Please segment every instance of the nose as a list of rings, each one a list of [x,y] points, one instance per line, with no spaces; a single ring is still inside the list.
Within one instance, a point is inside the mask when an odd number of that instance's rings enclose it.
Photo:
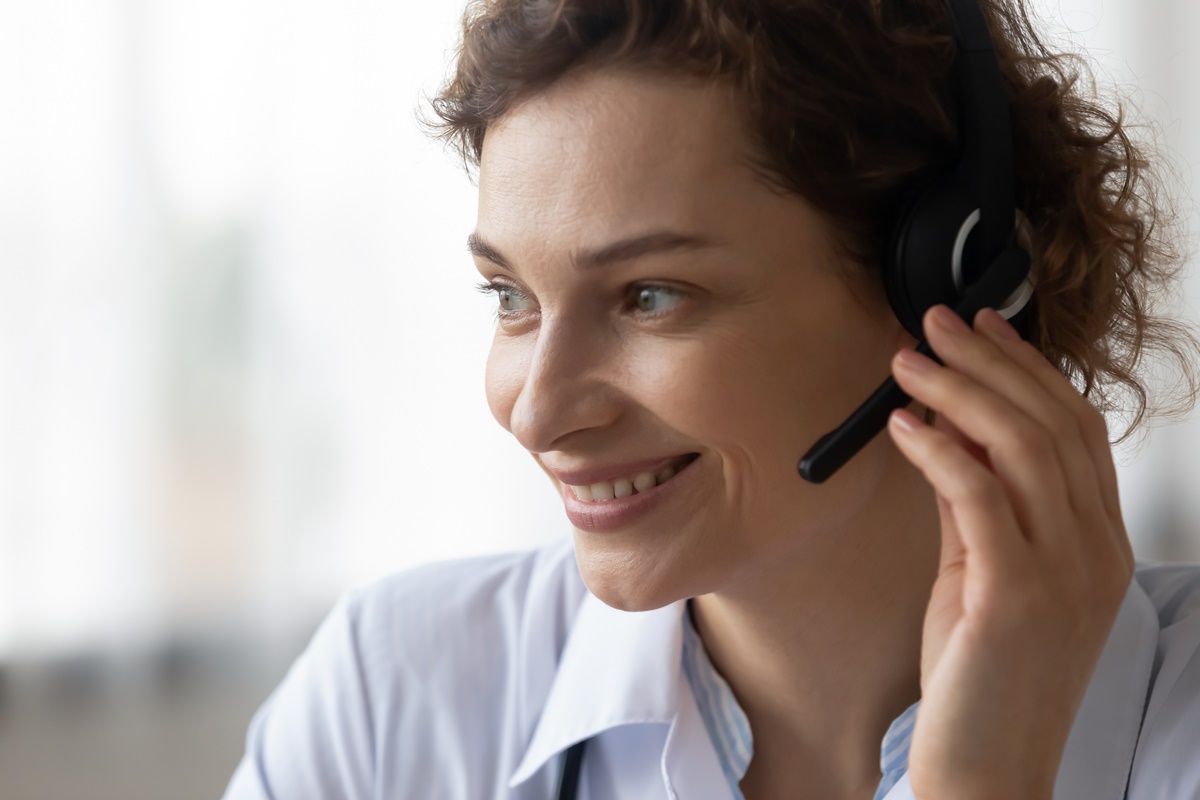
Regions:
[[[591,331],[580,323],[560,317],[543,319],[535,339],[523,346],[531,348],[524,360],[523,375],[513,376],[510,384],[516,391],[510,414],[510,431],[529,452],[539,453],[562,448],[561,441],[570,434],[611,424],[618,413],[617,392],[607,366],[612,349],[596,331]]]

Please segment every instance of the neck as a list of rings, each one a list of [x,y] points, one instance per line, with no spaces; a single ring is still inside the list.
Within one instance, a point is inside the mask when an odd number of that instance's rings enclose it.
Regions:
[[[925,610],[938,567],[939,526],[934,495],[923,481],[905,478],[891,495],[894,501],[877,503],[853,528],[831,533],[788,562],[775,562],[744,577],[738,584],[691,600],[695,624],[712,662],[732,688],[750,723],[754,740],[754,758],[742,785],[747,797],[765,797],[784,787],[806,786],[808,796],[872,797],[880,775],[880,744],[889,724],[920,697],[920,647]]]

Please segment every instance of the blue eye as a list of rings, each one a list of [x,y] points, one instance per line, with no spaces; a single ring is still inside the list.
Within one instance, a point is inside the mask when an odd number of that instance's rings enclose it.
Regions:
[[[514,301],[524,297],[524,295],[513,287],[503,283],[493,282],[481,282],[476,285],[476,289],[486,294],[494,293],[498,296],[499,307],[496,313],[496,318],[518,316],[523,313],[521,309],[514,307]]]
[[[510,312],[518,310],[514,307],[514,303],[518,296],[517,292],[510,288],[504,287],[499,287],[496,292],[501,309]]]
[[[650,317],[670,311],[688,296],[684,291],[653,284],[644,284],[631,286],[632,303],[640,312]],[[536,304],[519,289],[510,284],[491,281],[476,284],[475,288],[486,294],[495,294],[499,306],[496,313],[498,318],[510,317],[515,318],[536,308]]]
[[[639,310],[652,316],[665,313],[660,299],[658,303],[653,302],[655,297],[673,297],[680,301],[683,297],[683,293],[665,286],[651,285],[644,285],[636,287],[636,297],[635,301]],[[667,310],[675,306],[669,304]]]

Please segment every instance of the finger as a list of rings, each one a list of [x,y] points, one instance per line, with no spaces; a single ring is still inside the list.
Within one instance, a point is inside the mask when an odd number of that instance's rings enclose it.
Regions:
[[[946,417],[964,434],[986,450],[995,474],[1007,492],[1023,533],[1029,540],[1046,538],[1047,533],[1062,527],[1064,509],[1069,508],[1068,490],[1057,450],[1044,428],[1001,395],[959,371],[943,366],[912,350],[904,350],[895,355],[893,371],[902,389],[916,399]]]
[[[1093,451],[1087,444],[1088,434],[1079,415],[1078,398],[1066,398],[1060,392],[1052,393],[1027,367],[1010,356],[1007,350],[989,336],[972,331],[952,312],[942,307],[927,315],[927,328],[932,344],[945,363],[1004,396],[1031,418],[1038,422],[1051,438],[1063,467],[1063,475],[1072,508],[1078,517],[1092,522],[1092,527],[1102,530],[1109,526],[1094,518],[1099,511],[1107,511]],[[1059,390],[1063,384],[1073,392],[1068,382],[1059,375]]]
[[[939,502],[949,505],[953,518],[950,524],[943,524],[943,534],[956,532],[968,555],[977,555],[988,572],[999,570],[1001,574],[1024,568],[1028,550],[1007,492],[996,477],[947,434],[923,423],[910,412],[898,408],[889,418],[889,434],[904,455],[925,477],[939,497]],[[943,542],[943,556],[954,551],[953,543]]]
[[[970,454],[988,469],[995,471],[986,450],[967,436],[945,415],[937,415],[930,423],[933,427],[946,433],[957,442]]]
[[[989,309],[977,315],[975,326],[1016,362],[1020,364],[1051,394],[1072,411],[1078,421],[1083,444],[1089,453],[1100,497],[1099,503],[1107,519],[1089,526],[1099,535],[1106,534],[1128,571],[1132,572],[1135,564],[1135,555],[1125,527],[1121,510],[1117,476],[1104,415],[1081,395],[1069,381],[1032,345],[1022,340],[1015,330],[997,313]],[[1102,550],[1094,555],[1103,555]]]
[[[939,573],[955,565],[965,564],[966,554],[951,505],[940,493],[935,492],[941,528],[941,545],[939,563]],[[991,470],[990,459],[982,448],[963,434],[944,416],[938,416],[926,423],[935,430],[940,431],[947,436],[986,469]]]
[[[1040,351],[1022,339],[1015,329],[994,309],[984,309],[976,317],[976,328],[989,337],[998,348],[1020,365],[1051,395],[1074,413],[1083,434],[1083,442],[1091,454],[1106,511],[1113,520],[1121,520],[1117,476],[1105,416],[1083,397],[1058,369],[1053,366]]]
[[[949,501],[938,492],[936,498],[941,526],[941,543],[939,558],[939,573],[958,565],[965,565],[967,554],[953,509]]]

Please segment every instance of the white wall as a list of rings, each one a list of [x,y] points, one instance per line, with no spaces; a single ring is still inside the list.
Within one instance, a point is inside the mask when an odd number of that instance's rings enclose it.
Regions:
[[[1200,55],[1193,43],[1200,28],[1200,4],[1186,0],[1034,0],[1033,4],[1062,39],[1086,49],[1098,78],[1134,103],[1156,144],[1173,165],[1177,201],[1173,206],[1181,218],[1188,240],[1186,270],[1174,307],[1182,318],[1195,323],[1200,307],[1200,285],[1195,276],[1197,234],[1200,230],[1200,210],[1196,203],[1195,165],[1200,163]],[[1187,419],[1155,426],[1146,438],[1117,449],[1123,511],[1138,555],[1167,560],[1200,560],[1200,492],[1195,491],[1200,470],[1200,427],[1194,414]]]
[[[252,0],[6,0],[0,3],[0,518],[0,656],[148,646],[167,632],[242,623],[277,630],[325,605],[340,588],[422,560],[526,546],[563,532],[548,483],[490,418],[481,386],[492,308],[472,287],[477,277],[463,246],[474,219],[474,190],[458,164],[417,130],[414,110],[439,81],[457,30],[458,4]]]
[[[234,627],[277,632],[307,623],[342,588],[423,560],[529,546],[569,530],[549,482],[488,413],[481,383],[494,303],[478,294],[464,241],[474,219],[474,190],[453,158],[422,137],[413,118],[421,94],[437,86],[456,34],[459,3],[405,3],[387,0],[0,0],[0,657],[150,647],[164,636]],[[1136,80],[1181,160],[1200,164],[1200,106],[1192,77],[1200,68],[1189,38],[1200,32],[1200,6],[1188,0],[1043,1],[1120,81]],[[1197,468],[1194,424],[1155,434],[1139,459],[1122,468],[1123,496],[1140,553],[1196,558],[1200,513],[1190,479]]]

